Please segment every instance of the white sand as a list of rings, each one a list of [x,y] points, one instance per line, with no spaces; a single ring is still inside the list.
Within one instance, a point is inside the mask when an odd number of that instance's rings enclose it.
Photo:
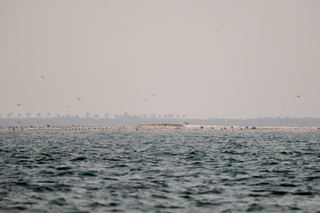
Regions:
[[[195,132],[204,131],[233,131],[238,132],[243,131],[248,132],[259,131],[282,132],[320,132],[320,127],[283,127],[271,126],[263,127],[241,126],[220,126],[198,125],[181,125],[183,126],[175,125],[136,125],[134,126],[74,126],[26,126],[4,127],[0,127],[0,131],[61,131],[190,131],[188,132],[197,131]]]

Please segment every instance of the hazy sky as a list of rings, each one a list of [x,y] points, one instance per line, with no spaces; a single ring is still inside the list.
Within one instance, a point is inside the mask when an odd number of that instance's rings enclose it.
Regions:
[[[24,117],[29,111],[34,117],[39,111],[43,116],[48,112],[53,116],[67,114],[85,116],[88,111],[91,115],[98,114],[103,118],[106,112],[112,117],[116,114],[173,114],[186,115],[190,118],[247,118],[270,117],[320,117],[320,1],[270,0],[266,1],[246,0],[236,1],[226,0],[169,0],[154,1],[146,0],[95,0],[85,1],[73,0],[36,1],[0,0],[0,113],[3,117],[12,112],[14,117],[19,113]]]

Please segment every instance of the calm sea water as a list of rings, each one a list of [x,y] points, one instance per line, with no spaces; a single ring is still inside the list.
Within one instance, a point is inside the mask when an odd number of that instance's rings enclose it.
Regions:
[[[245,212],[316,212],[320,210],[320,133],[291,133],[259,132],[249,133],[223,132],[60,132],[0,132],[0,212]]]

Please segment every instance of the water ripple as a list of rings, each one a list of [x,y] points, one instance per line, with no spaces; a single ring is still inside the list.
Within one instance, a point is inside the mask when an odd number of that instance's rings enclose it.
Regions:
[[[0,212],[149,212],[272,212],[316,212],[320,207],[320,189],[319,185],[320,163],[320,133],[256,132],[251,134],[236,132],[81,132],[40,132],[37,136],[30,132],[0,132]]]

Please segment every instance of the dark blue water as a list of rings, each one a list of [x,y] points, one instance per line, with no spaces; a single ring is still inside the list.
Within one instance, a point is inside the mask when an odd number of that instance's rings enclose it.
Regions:
[[[246,212],[316,212],[320,210],[320,133],[268,133],[204,132],[200,133],[184,132],[12,132],[2,132],[0,134],[0,212]]]

